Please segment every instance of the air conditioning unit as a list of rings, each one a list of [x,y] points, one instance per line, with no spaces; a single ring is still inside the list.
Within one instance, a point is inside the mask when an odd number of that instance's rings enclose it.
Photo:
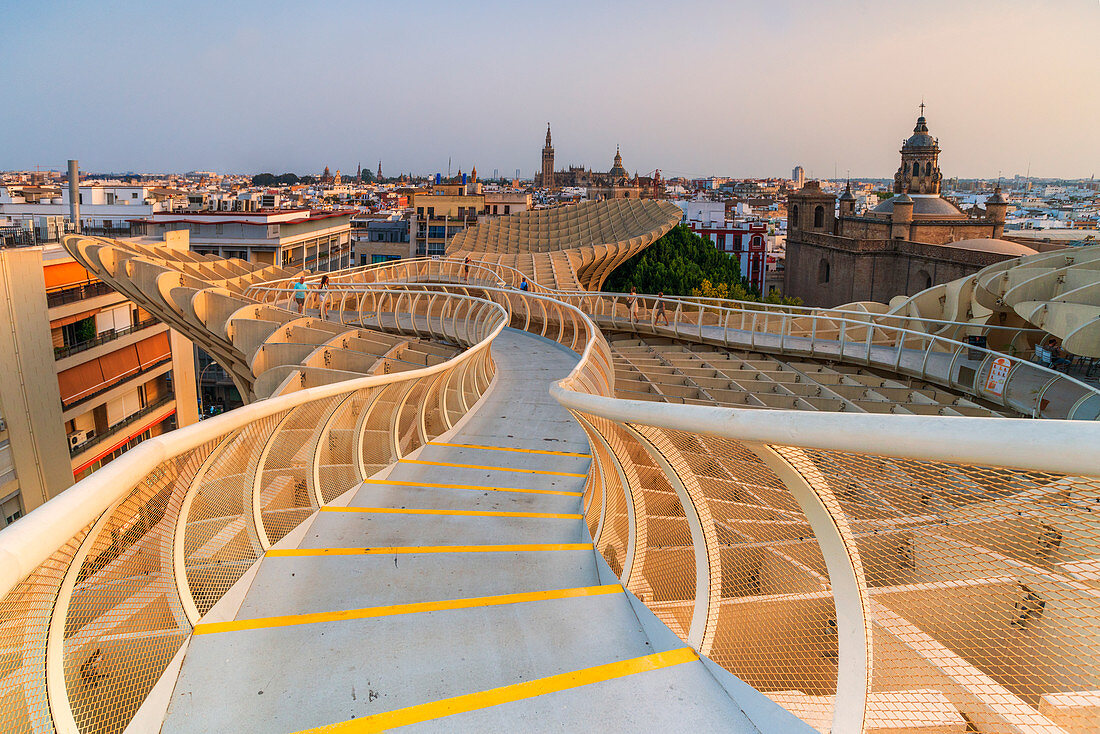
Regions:
[[[68,434],[68,437],[70,448],[74,448],[82,444],[94,435],[94,432],[85,430],[79,430]]]

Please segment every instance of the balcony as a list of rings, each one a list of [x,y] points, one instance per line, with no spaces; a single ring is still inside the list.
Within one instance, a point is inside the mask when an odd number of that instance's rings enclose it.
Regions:
[[[47,293],[47,306],[51,308],[115,292],[108,284],[100,281],[94,281],[75,286],[53,291]]]
[[[110,342],[125,336],[153,326],[159,323],[156,318],[150,318],[125,328],[103,333],[93,339],[62,347],[55,347],[54,352],[55,361],[60,360]]]
[[[98,445],[118,436],[127,427],[150,415],[174,400],[174,395],[168,394],[127,417],[123,420],[113,425],[105,432],[95,436],[80,444],[69,447],[70,457],[74,457],[91,449]]]

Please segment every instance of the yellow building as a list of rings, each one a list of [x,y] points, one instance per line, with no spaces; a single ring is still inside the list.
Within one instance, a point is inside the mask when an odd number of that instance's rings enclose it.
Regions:
[[[412,194],[413,220],[411,238],[415,256],[441,256],[445,254],[447,244],[456,234],[477,223],[478,217],[487,213],[485,196],[481,191],[481,185],[475,181],[469,183],[453,184],[439,184],[432,186],[428,192]]]

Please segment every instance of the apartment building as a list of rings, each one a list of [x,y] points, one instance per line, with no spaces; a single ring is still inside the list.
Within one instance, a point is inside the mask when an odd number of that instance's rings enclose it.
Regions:
[[[412,256],[409,233],[410,221],[401,217],[398,212],[381,212],[376,214],[361,214],[352,219],[352,233],[355,264],[360,265],[376,264]]]
[[[488,191],[484,192],[486,214],[493,216],[503,216],[518,213],[530,209],[532,204],[532,197],[530,193],[515,191]]]
[[[481,190],[481,184],[475,182],[432,185],[427,192],[417,192],[412,195],[413,215],[411,233],[413,251],[416,256],[441,256],[445,254],[446,245],[454,235],[477,223],[479,217],[485,214],[485,196]]]
[[[158,186],[95,183],[79,185],[78,201],[80,210],[81,231],[93,234],[125,235],[129,233],[131,220],[150,216],[155,213],[181,209],[187,205],[188,195],[184,191]],[[49,222],[70,219],[69,188],[53,185],[35,185],[11,184],[0,186],[0,217],[27,229],[41,229]],[[58,236],[40,237],[38,241],[56,241]]]
[[[350,210],[330,211],[312,210],[303,208],[239,212],[206,211],[177,214],[161,212],[132,223],[137,233],[162,240],[168,232],[185,231],[189,232],[190,248],[194,252],[242,259],[250,262],[316,271],[340,269],[352,265],[351,218],[357,212]]]
[[[193,350],[191,343],[86,271],[60,245],[0,249],[0,291],[6,294],[0,305],[0,401],[0,526],[6,525],[146,439],[197,420]]]
[[[767,248],[767,225],[762,222],[731,222],[726,219],[726,205],[722,202],[694,200],[673,202],[684,211],[683,222],[696,234],[712,242],[717,249],[730,255],[738,260],[742,276],[754,287],[762,293],[766,292]]]

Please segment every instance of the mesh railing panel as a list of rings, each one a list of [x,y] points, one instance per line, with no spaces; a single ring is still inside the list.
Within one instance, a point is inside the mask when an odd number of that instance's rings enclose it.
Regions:
[[[1072,731],[1084,731],[1100,722],[1100,668],[1097,661],[1100,614],[1100,478],[805,449],[794,463],[803,471],[820,473],[850,520],[871,600],[874,640],[873,693],[903,692],[918,709],[922,691],[938,691],[982,732],[1056,723]],[[881,722],[904,722],[908,713],[885,710],[876,714]],[[1091,697],[1091,707],[1078,705]]]
[[[260,457],[267,440],[286,413],[279,413],[251,423],[223,441],[217,452],[211,455],[194,490],[184,529],[183,553],[188,586],[199,614],[205,614],[264,552],[253,514],[253,488]]]
[[[117,731],[123,729],[192,629],[178,594],[171,553],[180,504],[203,458],[203,451],[193,451],[163,463],[114,508],[85,543],[86,556],[78,571],[68,605],[64,636],[64,671],[68,699],[79,730]]]
[[[3,640],[3,663],[0,669],[0,724],[5,731],[54,732],[45,682],[46,666],[45,651],[51,616],[66,572],[91,526],[88,526],[71,539],[33,572],[14,587],[0,602],[0,634]]]

